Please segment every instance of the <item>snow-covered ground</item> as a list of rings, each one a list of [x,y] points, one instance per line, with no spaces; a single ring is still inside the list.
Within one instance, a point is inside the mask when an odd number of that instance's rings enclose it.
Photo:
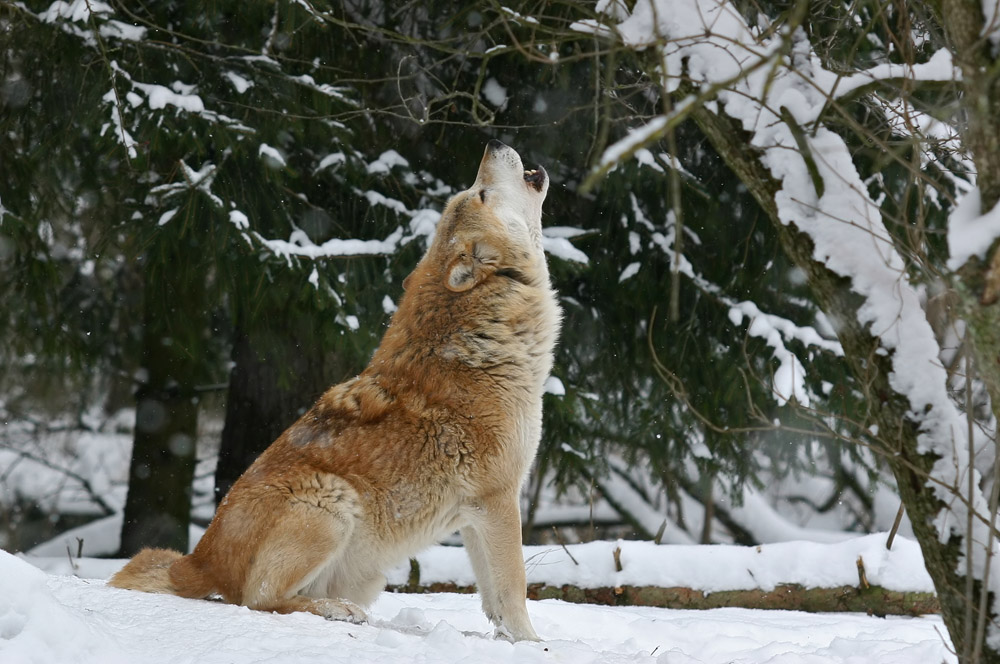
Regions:
[[[309,662],[400,662],[451,663],[570,662],[574,664],[627,662],[669,664],[710,663],[855,663],[904,664],[954,661],[942,636],[944,630],[939,617],[878,618],[857,614],[825,614],[737,609],[698,611],[580,605],[551,600],[529,603],[529,612],[544,642],[515,644],[493,639],[491,627],[479,608],[477,595],[384,593],[370,611],[371,623],[359,625],[325,621],[315,616],[266,614],[220,603],[144,594],[107,587],[102,580],[49,575],[14,556],[0,551],[0,660],[7,664],[95,663],[142,662],[147,664]]]
[[[543,643],[510,643],[495,639],[475,595],[384,593],[369,612],[371,621],[361,625],[325,621],[315,616],[265,614],[222,603],[144,594],[107,587],[103,581],[124,563],[120,560],[19,557],[0,551],[0,663],[147,663],[381,662],[571,662],[575,664],[624,662],[777,664],[840,663],[912,664],[954,661],[938,616],[880,618],[848,613],[816,614],[731,608],[704,611],[582,605],[553,600],[529,602],[529,612]],[[794,542],[753,547],[717,546],[657,546],[647,542],[598,542],[567,547],[527,547],[529,580],[595,587],[621,585],[683,585],[703,589],[771,588],[780,583],[799,583],[808,587],[831,587],[857,583],[856,559],[862,556],[870,582],[895,590],[928,590],[930,585],[915,543],[898,538],[891,552],[885,550],[883,534],[832,544]],[[433,547],[420,557],[421,581],[451,580],[463,584],[472,580],[462,549],[454,547]],[[615,571],[611,551],[621,546],[622,571]],[[406,568],[390,573],[390,583],[405,580]]]

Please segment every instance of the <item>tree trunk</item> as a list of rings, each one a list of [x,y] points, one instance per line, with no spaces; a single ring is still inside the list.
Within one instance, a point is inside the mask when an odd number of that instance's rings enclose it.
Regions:
[[[962,70],[962,102],[966,115],[966,124],[960,128],[963,143],[973,159],[981,202],[980,214],[985,214],[1000,203],[1000,53],[984,35],[987,4],[976,0],[942,0],[941,17],[955,62]],[[1000,280],[1000,239],[994,239],[984,262],[975,256],[962,266],[953,282],[959,297],[961,318],[966,322],[965,349],[972,357],[975,376],[982,381],[989,395],[994,416],[1000,421]],[[977,620],[975,635],[971,625],[966,625],[966,634],[973,636],[962,646],[955,640],[955,647],[961,662],[1000,662],[1000,653],[982,642],[982,628],[996,630],[998,616],[990,609],[992,602],[982,603],[981,579],[976,579],[975,595],[966,600],[974,603],[967,616]],[[986,560],[989,565],[995,540],[991,540]],[[995,524],[995,505],[990,505],[990,518]],[[985,608],[987,614],[979,625],[980,608]],[[993,455],[1000,454],[995,436]],[[987,567],[986,575],[1000,573]],[[988,546],[987,542],[976,542],[976,546]]]
[[[203,273],[192,266],[198,253],[196,247],[168,238],[149,250],[144,258],[142,364],[145,375],[136,393],[136,421],[121,539],[120,555],[131,556],[144,547],[161,547],[187,551],[192,482],[196,463],[198,398],[194,388],[205,373],[202,354],[205,326],[199,323],[205,319],[204,306],[205,287]]]
[[[918,452],[918,424],[910,417],[908,401],[893,390],[889,382],[893,361],[869,329],[860,323],[858,314],[864,300],[851,290],[851,281],[832,272],[814,258],[812,239],[792,225],[782,224],[778,216],[774,197],[780,186],[761,163],[742,130],[735,122],[699,107],[693,114],[694,119],[718,152],[745,184],[768,215],[778,232],[783,251],[807,274],[809,284],[818,304],[831,320],[838,321],[837,333],[852,373],[870,405],[872,416],[884,438],[894,433],[893,448],[881,450],[893,473],[939,599],[941,614],[957,652],[965,652],[968,601],[978,606],[980,590],[977,582],[971,598],[965,596],[965,578],[957,573],[961,539],[956,537],[941,543],[933,520],[945,506],[926,483],[937,455]],[[983,652],[982,662],[1000,662],[1000,653],[988,649]],[[974,623],[979,613],[973,610],[969,616]]]
[[[963,143],[971,154],[976,167],[976,183],[981,195],[981,213],[986,213],[1000,202],[1000,70],[1000,59],[992,56],[990,41],[982,37],[984,26],[983,6],[976,0],[945,0],[942,4],[942,18],[956,63],[962,70],[961,86],[964,93],[961,99],[968,121],[962,129]],[[986,262],[974,256],[960,269],[957,290],[960,297],[962,318],[968,323],[967,346],[975,359],[977,377],[982,380],[991,398],[994,413],[1000,420],[1000,335],[996,334],[1000,325],[1000,243],[997,239],[987,253]]]
[[[215,499],[218,504],[241,474],[276,438],[306,410],[328,385],[324,370],[322,339],[314,319],[316,315],[301,311],[288,311],[286,307],[276,307],[268,312],[256,312],[252,317],[242,316],[235,332],[232,353],[233,366],[231,370],[224,426],[215,478]]]

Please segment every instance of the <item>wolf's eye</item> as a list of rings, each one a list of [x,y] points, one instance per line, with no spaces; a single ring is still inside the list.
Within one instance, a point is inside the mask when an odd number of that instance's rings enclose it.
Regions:
[[[482,188],[479,192],[479,197],[481,201],[481,202],[485,203],[486,197],[486,190]]]

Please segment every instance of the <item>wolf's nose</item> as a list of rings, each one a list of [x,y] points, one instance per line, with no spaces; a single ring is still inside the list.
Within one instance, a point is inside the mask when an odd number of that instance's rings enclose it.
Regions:
[[[496,139],[491,139],[487,144],[487,151],[491,153],[501,150],[505,149],[509,149],[509,147],[500,141]]]

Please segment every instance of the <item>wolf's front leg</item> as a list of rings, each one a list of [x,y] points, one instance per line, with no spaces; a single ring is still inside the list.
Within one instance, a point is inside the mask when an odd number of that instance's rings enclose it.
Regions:
[[[485,549],[486,545],[485,541],[477,529],[467,525],[460,531],[465,549],[469,557],[476,580],[477,588],[481,597],[483,612],[495,623],[494,617],[498,615],[496,594],[487,562]]]
[[[526,609],[526,579],[522,548],[520,515],[517,494],[494,496],[479,501],[480,509],[462,533],[482,597],[484,610],[500,634],[516,640],[540,640],[532,626]]]

